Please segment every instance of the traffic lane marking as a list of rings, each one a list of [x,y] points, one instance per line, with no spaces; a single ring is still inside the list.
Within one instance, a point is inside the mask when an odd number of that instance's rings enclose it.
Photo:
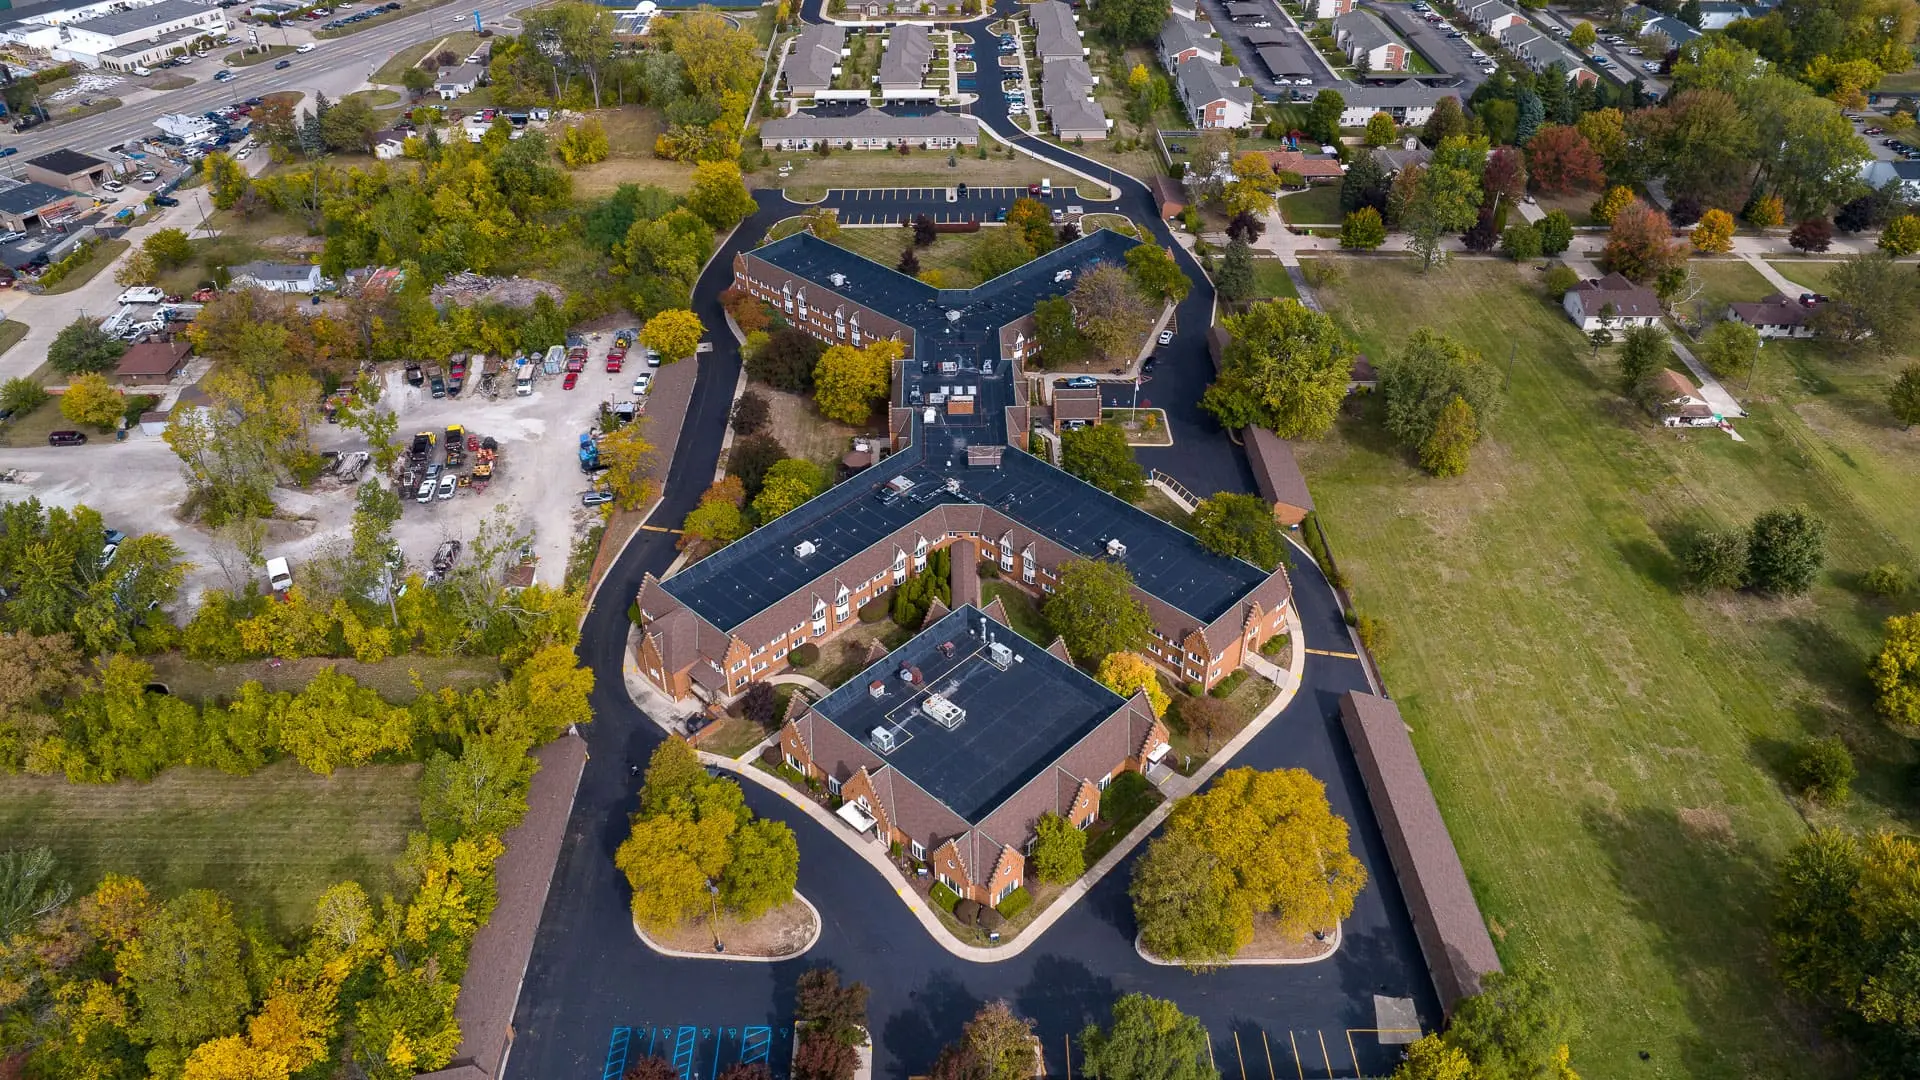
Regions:
[[[1304,648],[1304,653],[1346,659],[1359,659],[1359,654],[1352,652],[1332,651],[1313,648]]]

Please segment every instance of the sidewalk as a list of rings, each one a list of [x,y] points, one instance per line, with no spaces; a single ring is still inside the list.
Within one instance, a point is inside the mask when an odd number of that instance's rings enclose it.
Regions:
[[[1743,253],[1740,257],[1765,278],[1775,288],[1783,295],[1792,298],[1808,290],[1782,275],[1764,259],[1751,253]]]
[[[1728,419],[1738,418],[1746,415],[1737,402],[1710,371],[1695,358],[1685,343],[1685,333],[1676,329],[1670,334],[1672,350],[1680,357],[1701,387],[1701,396],[1714,408],[1715,412]]]

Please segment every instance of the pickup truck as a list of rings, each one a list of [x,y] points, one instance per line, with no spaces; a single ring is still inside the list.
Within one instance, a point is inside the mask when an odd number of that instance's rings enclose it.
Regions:
[[[623,347],[616,346],[607,353],[605,364],[605,370],[609,373],[620,373],[623,363],[627,350]]]

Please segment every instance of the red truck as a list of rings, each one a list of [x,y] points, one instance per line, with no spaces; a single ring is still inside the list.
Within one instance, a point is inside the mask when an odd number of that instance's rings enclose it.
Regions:
[[[610,373],[619,373],[622,369],[623,363],[626,353],[626,348],[616,346],[607,353],[605,364],[605,370]]]

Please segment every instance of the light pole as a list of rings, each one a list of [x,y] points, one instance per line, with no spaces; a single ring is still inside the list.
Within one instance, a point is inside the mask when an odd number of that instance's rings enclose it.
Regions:
[[[711,915],[710,922],[710,929],[714,937],[714,952],[719,953],[725,953],[725,947],[718,934],[718,922],[717,903],[718,887],[717,882],[709,879],[707,885],[710,896]]]

